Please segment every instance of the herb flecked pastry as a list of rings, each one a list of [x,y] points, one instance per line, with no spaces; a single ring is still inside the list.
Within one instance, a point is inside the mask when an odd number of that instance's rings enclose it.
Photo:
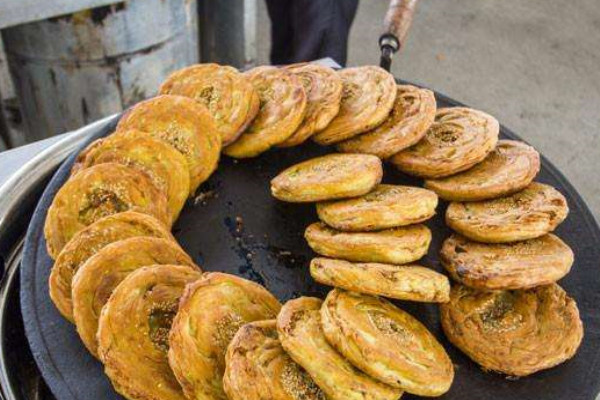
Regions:
[[[324,394],[305,371],[291,359],[281,346],[278,337],[275,320],[267,320],[249,323],[240,328],[229,345],[226,356],[226,366],[223,384],[228,400],[327,400]]]
[[[175,71],[164,81],[159,90],[160,94],[178,95],[191,98],[206,106],[215,120],[216,127],[220,134],[223,145],[227,145],[235,141],[251,123],[258,113],[260,104],[258,96],[254,88],[247,78],[235,68],[230,66],[224,66],[212,63],[194,65]]]
[[[106,374],[111,381],[116,391],[130,400],[184,400],[185,396],[168,364],[167,355],[169,346],[168,337],[180,298],[186,285],[201,278],[202,273],[192,267],[171,265],[159,265],[140,268],[129,275],[118,285],[102,310],[99,321],[98,338],[98,353]]]
[[[421,141],[415,145],[394,155],[390,160],[399,170],[408,174],[425,178],[438,178],[452,175],[467,170],[483,160],[495,147],[498,139],[499,129],[499,123],[495,118],[483,112],[463,107],[437,109],[435,120]]]
[[[452,287],[450,302],[440,305],[442,326],[448,339],[474,361],[486,369],[514,376],[526,376],[555,366],[573,357],[580,345],[583,337],[583,326],[576,303],[559,285],[553,284],[525,290],[503,291],[481,291],[458,284]]]
[[[359,196],[370,192],[376,185],[380,183],[383,176],[383,167],[380,159],[372,155],[354,154],[331,154],[303,161],[286,169],[271,180],[271,193],[277,199],[290,202],[313,202]]]
[[[356,368],[330,345],[326,339],[321,326],[321,310],[322,301],[316,298],[308,297],[302,297],[289,301],[285,304],[277,318],[277,329],[280,341],[283,347],[293,360],[303,367],[325,394],[329,400],[396,400],[401,397],[402,391],[373,379]]]
[[[77,331],[84,344],[90,352],[97,357],[97,339],[98,321],[102,308],[106,303],[114,290],[130,273],[142,267],[152,265],[184,265],[199,269],[185,252],[174,241],[160,238],[146,237],[133,237],[108,244],[87,260],[78,270],[73,279],[72,288],[73,317],[76,325]]]
[[[301,82],[297,76],[286,70],[267,66],[261,66],[245,72],[244,76],[251,82],[258,94],[260,101],[260,109],[256,117],[249,126],[236,141],[224,148],[223,152],[229,156],[237,158],[247,158],[254,157],[281,143],[290,138],[302,122],[306,112],[307,104],[307,96]]]
[[[273,295],[260,285],[233,275],[216,273],[205,273],[202,279],[187,287],[183,296],[169,336],[169,363],[187,398],[202,399],[227,399],[223,388],[222,381],[225,369],[225,356],[228,345],[240,327],[249,322],[275,318],[282,306]]]
[[[130,136],[130,132],[135,130],[144,132],[150,136],[166,142],[174,147],[186,158],[190,179],[190,192],[194,193],[200,184],[207,180],[217,167],[222,144],[220,134],[210,113],[206,107],[187,97],[171,95],[162,95],[138,103],[124,113],[117,126],[117,132],[111,136]]]
[[[552,231],[567,217],[569,210],[567,201],[563,195],[551,186],[541,183],[533,182],[524,189],[514,194],[497,199],[477,202],[453,202],[448,206],[445,218],[448,226],[464,236],[479,242],[496,243],[512,242],[536,238]]]
[[[329,343],[334,347],[356,367],[376,379],[389,385],[417,395],[426,396],[439,396],[448,391],[454,378],[454,370],[452,362],[445,350],[432,334],[417,320],[388,301],[381,298],[334,289],[328,295],[321,309],[323,331]]]
[[[84,170],[69,179],[57,192],[48,210],[45,222],[44,229],[48,253],[54,260],[68,242],[75,234],[103,217],[129,210],[151,215],[169,227],[172,223],[167,204],[167,199],[165,193],[155,186],[149,177],[144,173],[132,168],[117,163],[108,163],[94,166]]]
[[[396,84],[393,76],[382,68],[375,66],[364,66],[360,67],[342,69],[337,72],[343,83],[343,93],[339,113],[325,129],[312,137],[314,141],[322,145],[334,144],[368,131],[383,123],[392,109],[396,95]]]
[[[338,143],[337,147],[338,151],[348,153],[361,153],[372,154],[384,159],[388,158],[420,141],[434,121],[437,107],[435,97],[432,91],[409,85],[398,85],[396,98],[392,109],[386,120],[375,129],[345,141]]]

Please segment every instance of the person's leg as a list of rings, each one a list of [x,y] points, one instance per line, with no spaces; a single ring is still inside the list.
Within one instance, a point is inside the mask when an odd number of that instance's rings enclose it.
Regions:
[[[292,52],[292,61],[297,62],[308,61],[329,56],[342,65],[346,64],[349,31],[357,10],[358,0],[289,0],[292,8],[291,15],[293,35]]]
[[[291,4],[294,0],[266,0],[267,9],[271,22],[271,41],[270,60],[273,65],[280,65],[292,63],[292,46],[293,36],[291,15]]]

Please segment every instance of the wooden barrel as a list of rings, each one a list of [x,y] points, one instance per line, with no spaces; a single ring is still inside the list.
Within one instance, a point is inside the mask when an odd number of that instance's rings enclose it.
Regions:
[[[131,0],[124,2],[38,22],[7,28],[2,32],[9,65],[27,128],[27,141],[36,140],[77,128],[105,116],[119,111],[145,98],[155,95],[162,80],[172,71],[198,61],[197,5],[195,0]]]

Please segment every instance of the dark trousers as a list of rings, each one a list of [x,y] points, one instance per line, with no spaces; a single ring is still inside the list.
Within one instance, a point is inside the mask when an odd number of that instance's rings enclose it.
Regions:
[[[329,56],[342,65],[346,65],[348,37],[350,28],[357,10],[358,0],[266,0],[268,11],[271,21],[272,44],[270,56],[272,64],[287,64],[313,60]]]

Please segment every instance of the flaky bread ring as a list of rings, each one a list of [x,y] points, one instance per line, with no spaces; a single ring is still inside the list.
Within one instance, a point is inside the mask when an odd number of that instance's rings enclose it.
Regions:
[[[141,268],[128,275],[117,287],[102,310],[99,322],[98,337],[98,354],[105,367],[105,372],[113,384],[115,390],[130,400],[169,400],[173,399],[184,400],[184,395],[167,362],[168,334],[182,294],[185,286],[201,277],[201,273],[195,269],[187,266],[161,265]]]
[[[142,267],[150,265],[184,265],[200,270],[175,241],[160,238],[146,237],[133,237],[108,244],[87,260],[77,271],[72,282],[72,290],[73,316],[79,336],[91,354],[97,357],[97,340],[98,320],[103,307],[116,287],[132,272]]]
[[[381,158],[386,159],[420,141],[434,121],[437,106],[433,91],[409,85],[398,85],[396,98],[392,109],[386,120],[375,129],[345,141],[338,143],[336,148],[341,152],[373,154]]]
[[[558,365],[574,356],[583,338],[583,328],[576,303],[556,283],[527,290],[503,291],[480,291],[456,284],[452,289],[450,302],[440,305],[442,326],[448,339],[474,361],[486,369],[514,376],[525,376]]]
[[[373,295],[377,295],[396,299],[421,302],[445,302],[449,300],[450,284],[447,277],[431,269],[417,265],[396,265],[377,263],[352,263],[341,259],[313,258],[310,264],[310,274],[317,282],[355,292]]]
[[[484,159],[495,147],[499,132],[499,124],[497,120],[484,112],[462,107],[437,109],[435,120],[421,141],[411,147],[396,154],[389,159],[398,169],[408,174],[426,178],[437,178],[452,175],[470,168]]]
[[[255,283],[233,275],[216,273],[205,273],[202,279],[187,287],[181,300],[178,313],[175,317],[169,338],[169,363],[187,398],[200,399],[226,399],[222,384],[222,380],[225,369],[225,356],[228,345],[240,327],[249,322],[274,318],[280,310],[281,304],[266,289]]]
[[[376,379],[389,385],[422,396],[439,396],[448,391],[454,378],[454,370],[452,362],[444,349],[432,334],[417,320],[388,301],[377,297],[334,289],[328,295],[321,309],[321,319],[324,334],[330,344],[349,360],[354,366]]]
[[[108,244],[132,237],[154,237],[168,239],[175,243],[175,239],[162,223],[151,216],[131,211],[127,211],[109,216],[101,219],[79,232],[71,239],[59,254],[51,270],[49,281],[50,298],[60,312],[67,320],[74,322],[72,310],[72,279],[79,268],[92,256]]]
[[[451,228],[464,236],[476,241],[492,243],[511,242],[536,238],[552,231],[567,217],[569,210],[565,197],[553,187],[541,183],[533,182],[526,188],[512,195],[492,200],[477,202],[462,203],[454,202],[449,205],[446,212],[446,222]]]
[[[122,136],[109,137],[95,141],[81,153],[72,169],[73,175],[91,166],[106,163],[119,163],[139,170],[147,174],[158,188],[166,193],[171,220],[176,220],[190,193],[190,180],[185,157],[172,146],[162,141],[148,136],[142,132],[132,132]]]
[[[368,376],[355,368],[327,342],[322,329],[320,311],[322,303],[320,299],[308,297],[302,297],[289,301],[285,304],[277,318],[277,329],[280,341],[283,347],[293,360],[303,367],[325,394],[329,400],[396,400],[401,397],[402,391],[377,381]]]
[[[332,68],[316,64],[298,64],[286,67],[287,70],[298,76],[304,88],[307,95],[307,107],[305,116],[301,124],[293,134],[283,142],[277,145],[280,147],[289,147],[298,145],[302,143],[314,134],[326,128],[334,117],[338,114],[342,95],[342,80]]]
[[[333,228],[344,231],[369,231],[378,230],[413,224],[425,221],[435,215],[435,210],[438,203],[437,195],[433,192],[426,189],[416,187],[384,184],[379,184],[371,192],[356,198],[318,203],[316,207],[319,218]]]
[[[207,107],[214,119],[216,127],[220,134],[224,146],[230,144],[240,136],[256,116],[259,110],[259,100],[258,95],[246,77],[235,68],[230,66],[223,66],[212,63],[194,65],[175,71],[164,81],[159,90],[160,94],[178,95],[192,98]]]
[[[358,196],[368,193],[380,182],[383,176],[383,169],[381,161],[376,156],[359,154],[330,154],[299,163],[286,169],[271,180],[271,192],[273,196],[282,201],[295,202],[310,202],[337,199]]]
[[[537,238],[513,243],[499,244],[489,244],[474,242],[458,235],[453,235],[444,241],[440,254],[441,261],[446,269],[455,280],[469,286],[485,290],[518,289],[528,288],[552,283],[557,281],[563,277],[569,272],[574,261],[574,256],[571,248],[555,235],[549,234]]]
[[[359,262],[373,262],[393,264],[401,264],[413,262],[421,258],[427,253],[431,240],[431,231],[424,225],[418,224],[372,232],[344,232],[335,230],[322,223],[313,223],[305,230],[305,237],[310,247],[317,253],[327,257],[344,259]]]
[[[244,74],[251,82],[258,94],[260,101],[260,111],[248,128],[236,141],[224,148],[223,152],[229,156],[237,158],[247,158],[257,156],[272,147],[287,140],[301,124],[305,115],[307,104],[307,97],[304,89],[297,76],[286,70],[273,67],[262,66],[252,69]]]
[[[437,179],[430,179],[425,181],[425,187],[434,191],[443,199],[449,201],[476,201],[496,198],[514,193],[527,187],[533,180],[539,171],[540,167],[540,159],[539,154],[533,147],[521,142],[509,140],[500,140],[493,151],[480,163],[467,171],[448,177]]]
[[[45,222],[44,229],[48,253],[54,260],[68,242],[75,234],[103,217],[129,210],[151,215],[170,227],[172,222],[167,205],[166,194],[158,189],[146,174],[135,169],[117,163],[107,163],[91,167],[70,178],[57,192],[48,210]]]
[[[333,144],[348,139],[377,127],[387,118],[393,106],[396,95],[396,84],[393,76],[382,68],[375,66],[365,66],[339,70],[338,74],[343,83],[343,92],[340,109],[337,115],[325,129],[312,137],[315,142],[324,145]]]
[[[325,395],[303,369],[291,359],[281,346],[278,337],[275,320],[253,322],[242,326],[232,340],[227,349],[225,374],[223,380],[223,386],[229,400],[263,400],[267,399],[280,400],[326,400]]]
[[[141,102],[126,111],[118,123],[116,135],[129,136],[129,131],[136,130],[144,132],[150,136],[166,142],[174,147],[186,158],[190,179],[190,189],[191,193],[195,192],[199,185],[208,179],[217,167],[221,149],[221,137],[213,118],[207,108],[195,101],[187,97],[170,95],[162,95]]]

